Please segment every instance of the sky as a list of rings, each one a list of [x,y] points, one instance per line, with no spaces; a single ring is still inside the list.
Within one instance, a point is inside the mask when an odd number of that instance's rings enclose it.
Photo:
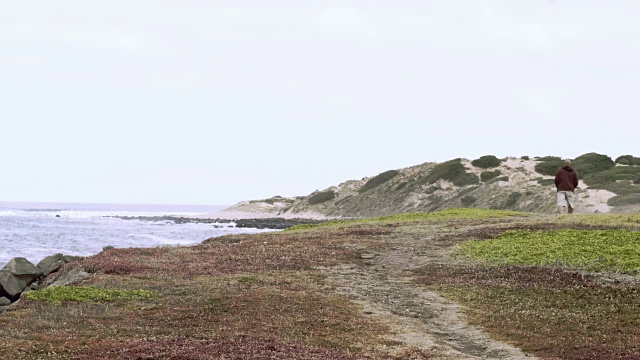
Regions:
[[[68,0],[0,1],[0,201],[35,201],[231,205],[243,200],[305,195],[337,184],[419,164],[461,158],[556,155],[569,159],[591,151],[615,157],[627,154],[640,156],[639,136],[640,50],[640,2],[629,0],[385,0],[152,0]]]

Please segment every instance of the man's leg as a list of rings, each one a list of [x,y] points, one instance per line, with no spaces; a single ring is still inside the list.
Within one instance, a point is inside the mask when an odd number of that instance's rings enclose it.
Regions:
[[[557,194],[557,212],[558,214],[562,214],[563,213],[563,209],[565,206],[566,202],[566,198],[563,192],[558,191]]]
[[[568,213],[571,214],[573,213],[575,205],[575,197],[573,192],[566,192],[566,197],[568,209]]]

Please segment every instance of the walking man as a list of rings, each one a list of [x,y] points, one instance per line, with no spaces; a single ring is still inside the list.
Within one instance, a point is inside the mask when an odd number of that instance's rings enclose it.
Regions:
[[[568,207],[568,212],[569,214],[573,213],[575,206],[575,190],[578,185],[578,174],[571,166],[571,161],[567,159],[564,162],[563,166],[557,172],[555,178],[555,183],[557,190],[557,197],[558,213],[562,214],[564,206]]]

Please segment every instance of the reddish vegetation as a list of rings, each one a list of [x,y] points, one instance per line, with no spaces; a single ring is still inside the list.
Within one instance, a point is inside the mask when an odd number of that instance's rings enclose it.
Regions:
[[[115,346],[111,344],[105,344],[101,346],[96,346],[86,353],[77,357],[78,360],[105,360],[118,359],[125,360],[152,359],[185,360],[227,359],[232,360],[300,359],[319,360],[334,359],[339,360],[343,359],[347,360],[366,359],[343,351],[323,349],[300,344],[296,345],[286,344],[273,340],[259,340],[244,336],[217,340],[186,338],[154,339],[142,339],[126,340]]]
[[[75,266],[93,269],[105,274],[132,275],[163,274],[187,278],[270,271],[310,270],[318,266],[332,266],[346,262],[359,262],[357,255],[353,250],[347,250],[344,245],[347,233],[337,237],[319,233],[297,234],[276,233],[259,236],[240,235],[223,237],[205,241],[203,245],[176,249],[168,248],[152,248],[114,249],[100,253]],[[369,235],[371,233],[355,230],[355,236]],[[359,244],[363,246],[376,245],[372,242],[368,244],[359,239]]]

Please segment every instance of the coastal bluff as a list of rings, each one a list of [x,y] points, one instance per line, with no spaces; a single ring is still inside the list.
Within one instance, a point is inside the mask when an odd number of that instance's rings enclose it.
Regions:
[[[531,157],[527,156],[499,158],[492,155],[486,155],[476,159],[459,158],[439,163],[429,162],[407,168],[387,170],[377,175],[346,182],[302,196],[290,197],[274,196],[268,199],[243,201],[206,217],[213,218],[249,218],[264,217],[326,219],[337,218],[363,218],[415,212],[431,212],[460,207],[518,211],[538,213],[553,213],[556,206],[554,174],[562,165],[563,158],[557,156]],[[576,193],[577,204],[576,213],[628,213],[640,211],[640,158],[630,155],[619,156],[615,160],[606,155],[595,153],[586,153],[571,160],[580,177],[580,183]]]

